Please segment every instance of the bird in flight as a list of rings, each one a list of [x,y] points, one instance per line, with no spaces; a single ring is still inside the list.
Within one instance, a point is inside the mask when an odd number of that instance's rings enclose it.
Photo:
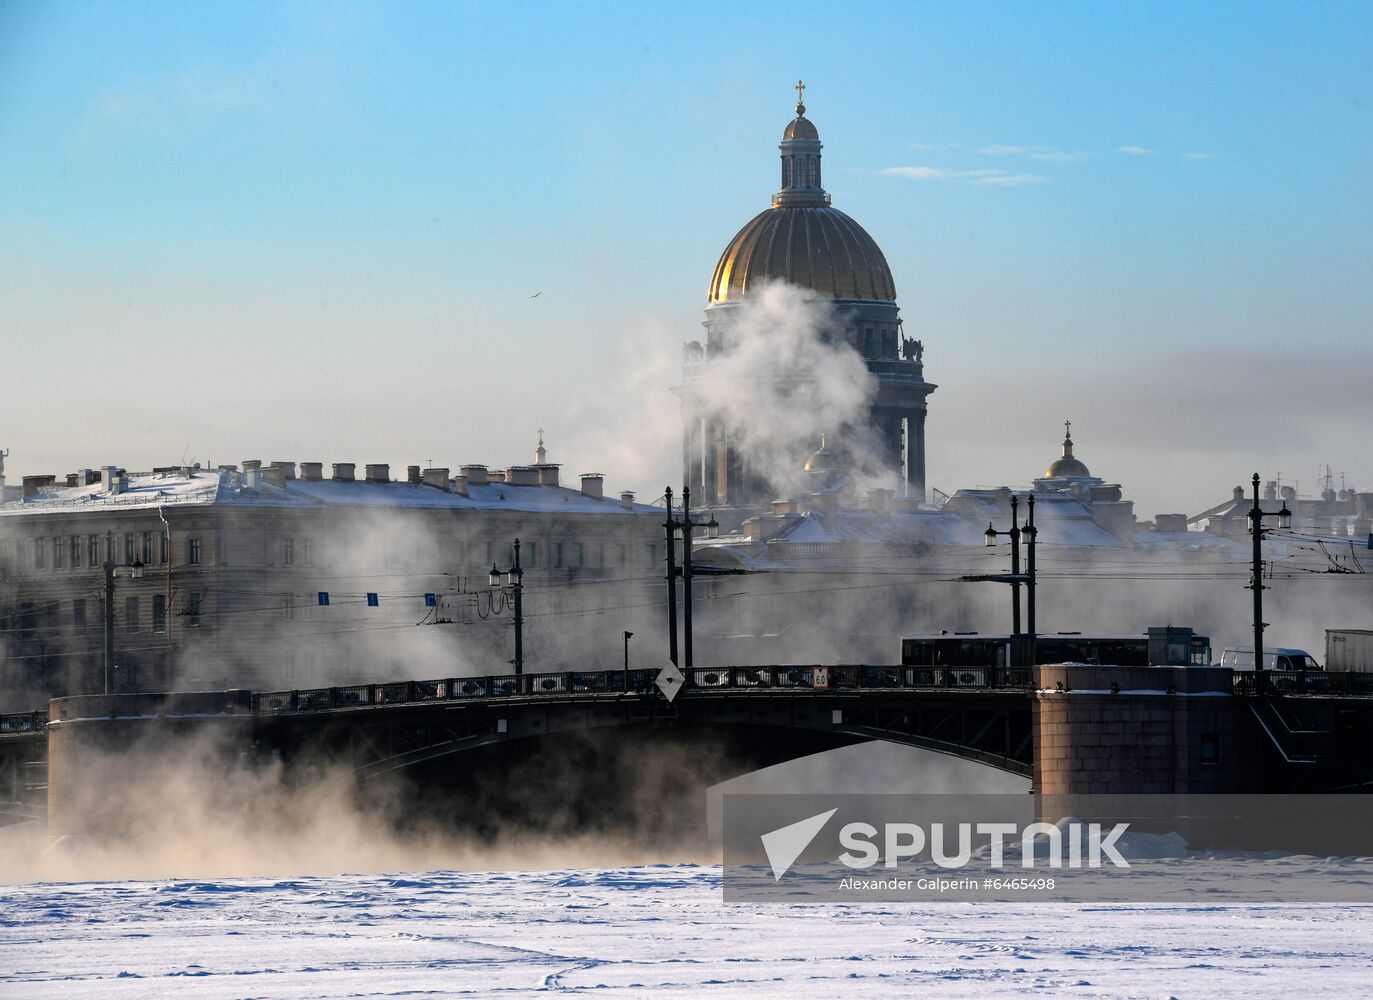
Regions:
[[[543,292],[539,291],[530,296],[530,298],[535,298],[539,297],[542,293]]]

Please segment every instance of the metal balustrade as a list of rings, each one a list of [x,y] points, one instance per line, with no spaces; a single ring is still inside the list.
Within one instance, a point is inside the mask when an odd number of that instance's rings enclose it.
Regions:
[[[262,693],[254,697],[258,714],[331,710],[439,701],[496,700],[515,698],[562,697],[585,694],[628,694],[658,697],[655,670],[603,670],[497,675]],[[892,665],[848,665],[826,666],[769,665],[761,666],[696,667],[686,672],[683,694],[739,693],[777,691],[823,693],[833,691],[910,689],[988,691],[1028,691],[1034,682],[1030,668],[970,667],[945,668]]]

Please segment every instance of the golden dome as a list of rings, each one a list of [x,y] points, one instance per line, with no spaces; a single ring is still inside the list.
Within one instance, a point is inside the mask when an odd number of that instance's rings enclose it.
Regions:
[[[1062,448],[1062,456],[1051,465],[1046,472],[1046,477],[1051,478],[1090,478],[1091,474],[1086,465],[1073,455],[1073,442],[1070,436],[1070,422],[1065,422],[1065,437]]]
[[[714,270],[709,291],[710,303],[733,302],[768,281],[783,281],[838,299],[896,301],[895,283],[885,257],[873,238],[854,220],[841,211],[828,206],[807,207],[776,207],[763,211],[742,228],[725,249]]]
[[[804,466],[804,471],[811,473],[820,473],[832,471],[838,467],[838,459],[834,452],[827,448],[826,437],[822,435],[820,448],[810,456]]]
[[[784,131],[783,141],[800,139],[801,140],[819,141],[818,131],[811,121],[803,117],[804,107],[798,105],[798,116],[789,123]]]

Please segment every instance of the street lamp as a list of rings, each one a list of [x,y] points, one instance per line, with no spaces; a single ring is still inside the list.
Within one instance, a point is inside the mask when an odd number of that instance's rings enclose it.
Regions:
[[[523,654],[522,637],[523,619],[522,610],[523,572],[520,561],[520,540],[516,538],[513,544],[513,562],[508,568],[501,570],[493,563],[489,576],[490,587],[504,587],[512,591],[515,635],[514,642],[514,667],[516,676],[523,675]]]
[[[1020,592],[1020,546],[1021,530],[1018,523],[1018,497],[1012,493],[1010,498],[1012,518],[1010,530],[997,531],[990,522],[984,536],[984,544],[987,548],[996,546],[998,537],[1009,537],[1012,547],[1012,572],[1010,581],[1013,597],[1013,637],[1019,637],[1021,630]]]
[[[692,531],[696,528],[703,529],[707,538],[717,538],[720,526],[713,515],[707,520],[695,520],[691,517],[689,486],[682,489],[682,516],[680,520],[672,516],[672,488],[666,487],[665,494],[667,516],[664,523],[667,548],[667,573],[669,624],[669,658],[674,665],[678,665],[676,613],[676,579],[679,575],[683,581],[683,597],[684,667],[689,668],[693,665],[692,586],[693,573],[692,554]],[[675,559],[675,538],[680,531],[683,541],[682,567],[678,569]]]
[[[1249,529],[1252,536],[1252,575],[1250,588],[1253,592],[1253,621],[1254,665],[1256,680],[1263,669],[1263,634],[1265,627],[1262,609],[1262,592],[1266,589],[1262,583],[1262,539],[1270,529],[1264,529],[1263,518],[1275,518],[1279,530],[1287,530],[1291,527],[1292,515],[1284,499],[1281,509],[1275,513],[1262,511],[1259,494],[1260,478],[1256,472],[1252,478],[1254,505],[1248,513]]]
[[[627,694],[630,690],[629,675],[629,642],[635,633],[627,630],[623,632],[624,646],[624,690]]]

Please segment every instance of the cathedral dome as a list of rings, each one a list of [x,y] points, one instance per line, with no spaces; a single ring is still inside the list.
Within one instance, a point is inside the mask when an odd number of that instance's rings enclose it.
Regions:
[[[871,236],[853,219],[830,205],[830,198],[821,185],[821,144],[816,126],[805,117],[805,107],[800,99],[805,85],[798,83],[796,117],[786,126],[781,143],[781,188],[772,199],[772,207],[750,220],[729,243],[715,267],[709,290],[710,304],[734,303],[767,283],[780,280],[837,299],[894,303],[896,296],[893,277],[883,253]]]
[[[758,214],[733,238],[718,261],[711,280],[709,293],[710,303],[734,302],[769,281],[782,281],[838,299],[894,301],[896,297],[894,279],[882,251],[870,235],[847,214],[827,206],[810,207],[775,207]]]

